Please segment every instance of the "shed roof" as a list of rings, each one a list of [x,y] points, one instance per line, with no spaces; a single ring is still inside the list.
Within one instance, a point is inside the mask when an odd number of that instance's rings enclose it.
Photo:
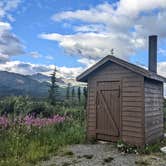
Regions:
[[[143,76],[147,78],[163,82],[166,82],[166,78],[159,75],[143,68],[133,64],[127,62],[123,60],[113,56],[109,55],[105,57],[94,65],[85,71],[76,78],[77,81],[86,82],[87,82],[88,78],[92,72],[96,71],[97,69],[105,64],[110,61],[115,63],[134,72]]]

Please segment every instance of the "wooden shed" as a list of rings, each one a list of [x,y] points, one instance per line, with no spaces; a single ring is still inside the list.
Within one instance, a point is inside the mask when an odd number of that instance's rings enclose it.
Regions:
[[[165,78],[156,74],[157,66],[157,36],[150,36],[149,39],[149,70],[148,70],[127,62],[116,57],[109,55],[105,57],[100,61],[77,77],[77,81],[88,82],[87,116],[87,139],[93,139],[111,141],[123,140],[125,142],[129,144],[140,146],[144,146],[146,144],[152,143],[159,139],[163,138],[163,84],[166,80]]]

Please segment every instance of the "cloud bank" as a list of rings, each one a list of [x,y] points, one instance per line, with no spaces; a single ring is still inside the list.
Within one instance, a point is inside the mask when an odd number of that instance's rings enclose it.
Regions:
[[[163,20],[166,20],[166,0],[150,0],[152,1],[146,0],[142,1],[134,0],[121,0],[115,3],[110,3],[106,2],[90,8],[86,10],[64,11],[65,12],[56,13],[52,16],[52,20],[56,22],[66,22],[70,24],[70,20],[72,20],[72,26],[75,33],[67,35],[57,33],[53,33],[49,34],[45,33],[39,35],[42,39],[53,40],[59,43],[59,44],[68,54],[75,55],[85,58],[98,59],[110,54],[110,50],[113,48],[116,56],[126,60],[129,60],[131,56],[135,55],[137,51],[147,49],[147,38],[149,35],[156,34],[165,41],[166,35],[166,30],[165,32],[166,22]],[[81,22],[80,25],[74,25],[74,23],[78,23],[77,21]]]
[[[11,20],[12,16],[10,13],[12,10],[16,9],[18,5],[20,2],[20,0],[10,0],[6,1],[0,1],[0,63],[2,63],[8,61],[9,61],[11,56],[19,55],[24,53],[24,47],[22,43],[16,35],[11,32],[12,28],[9,22],[4,22],[3,19],[6,18],[10,18],[9,21]]]

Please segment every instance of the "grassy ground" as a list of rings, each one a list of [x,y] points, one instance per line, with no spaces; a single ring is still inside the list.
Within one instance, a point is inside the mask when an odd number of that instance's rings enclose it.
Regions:
[[[7,129],[0,129],[0,166],[21,166],[34,165],[39,161],[48,159],[49,157],[57,154],[59,149],[66,145],[73,144],[83,143],[85,139],[84,123],[80,120],[79,116],[76,118],[72,118],[74,117],[70,116],[62,123],[44,127],[40,128],[34,127],[30,127],[17,125],[17,124]],[[68,109],[68,114],[72,111],[76,112],[76,108],[72,109],[71,107],[69,111]],[[77,114],[79,114],[79,110],[77,110]]]

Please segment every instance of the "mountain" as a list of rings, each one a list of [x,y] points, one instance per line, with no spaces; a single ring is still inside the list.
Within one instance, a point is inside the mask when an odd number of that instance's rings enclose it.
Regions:
[[[26,76],[19,74],[9,72],[5,71],[0,71],[0,97],[14,95],[29,95],[35,97],[44,97],[48,95],[48,89],[49,83],[45,82],[40,82],[36,80],[32,79],[28,76]]]
[[[41,82],[50,82],[51,78],[51,76],[49,76],[39,73],[38,73],[31,75],[27,75],[28,77],[34,80]],[[65,83],[62,78],[57,78],[58,85],[59,84],[65,84]]]
[[[28,95],[37,98],[43,98],[48,96],[48,89],[50,85],[50,83],[51,77],[46,75],[41,74],[39,73],[31,75],[23,75],[15,73],[4,71],[0,71],[0,97],[15,95]],[[60,99],[62,99],[65,97],[66,93],[66,88],[68,83],[71,83],[71,86],[75,86],[75,91],[78,87],[79,86],[83,87],[82,84],[80,84],[73,79],[72,80],[59,78],[57,80],[59,88]]]
[[[50,76],[44,75],[40,73],[38,73],[31,75],[27,75],[27,77],[29,77],[31,79],[41,82],[49,82],[51,78]]]

